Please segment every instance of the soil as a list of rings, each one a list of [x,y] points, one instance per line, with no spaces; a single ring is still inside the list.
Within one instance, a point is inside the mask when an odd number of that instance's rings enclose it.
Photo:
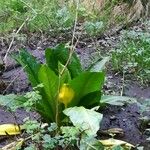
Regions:
[[[139,119],[140,118],[139,107],[135,104],[131,104],[133,105],[130,105],[122,107],[110,106],[103,111],[104,117],[104,118],[101,124],[101,130],[104,130],[112,128],[119,128],[123,129],[124,133],[124,134],[115,138],[118,138],[122,140],[124,140],[130,143],[135,145],[139,144],[139,140],[141,143],[145,142],[146,135],[143,134],[142,132],[143,132],[140,128],[140,123],[141,123]]]
[[[124,130],[124,135],[120,137],[116,137],[116,138],[124,140],[131,143],[135,145],[140,144],[145,146],[145,150],[150,150],[150,143],[146,143],[146,136],[143,132],[145,130],[140,128],[141,121],[140,120],[140,110],[136,103],[131,105],[128,105],[123,107],[109,106],[102,111],[104,118],[101,125],[101,131],[102,129],[106,130],[112,128],[120,128]],[[107,82],[104,87],[105,94],[120,94],[123,90],[123,95],[138,98],[141,103],[142,103],[141,99],[150,99],[150,86],[141,85],[138,81],[131,79],[126,80],[124,77],[124,81],[121,75],[113,73],[108,71],[107,78]],[[9,55],[7,61],[5,68],[1,73],[0,78],[0,94],[19,93],[24,93],[31,90],[31,88],[27,80],[27,77],[23,70],[19,65],[15,63]],[[86,38],[82,39],[77,46],[76,51],[81,59],[81,64],[82,62],[84,68],[87,68],[93,60],[101,56],[101,53],[97,50],[97,47],[106,53],[109,49],[113,48],[118,44],[121,34],[120,32],[110,36],[106,35],[96,39],[96,46],[92,39]],[[55,38],[47,35],[42,36],[39,34],[34,34],[29,36],[27,42],[23,43],[20,41],[15,42],[12,47],[10,51],[13,52],[17,52],[20,47],[23,47],[29,50],[39,61],[44,62],[44,49],[48,47],[52,47],[61,42],[69,41],[69,36],[65,39],[64,35]],[[16,123],[22,124],[23,119],[28,116],[32,116],[33,118],[37,118],[37,114],[33,113],[28,113],[24,110],[21,109],[16,111],[15,115],[10,113],[11,112],[6,112],[6,109],[1,107],[0,110],[0,124],[9,123]],[[0,58],[5,56],[5,54],[9,46],[7,42],[2,43],[1,40],[0,49]],[[0,145],[5,144],[1,142],[0,140]],[[140,28],[139,24],[137,27]],[[133,27],[136,28],[136,26]]]

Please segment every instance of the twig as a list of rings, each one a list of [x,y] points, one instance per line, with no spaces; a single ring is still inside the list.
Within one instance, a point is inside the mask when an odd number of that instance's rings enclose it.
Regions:
[[[76,44],[75,46],[73,46],[74,44],[75,34],[77,25],[78,15],[79,1],[77,3],[76,12],[75,21],[73,30],[73,34],[71,42],[71,47],[68,59],[65,65],[60,74],[61,75],[62,75],[67,67],[67,65],[68,65],[70,61],[72,56],[75,49]],[[76,43],[77,45],[77,42]]]
[[[3,60],[4,64],[8,64],[7,63],[7,57],[10,50],[12,46],[16,36],[18,34],[25,24],[29,19],[29,16],[21,25],[17,31],[16,30],[16,34],[15,32],[12,38],[11,42],[8,48]],[[4,66],[6,67],[7,65]]]
[[[124,78],[125,74],[123,70],[123,76],[122,81],[123,79],[122,84],[122,86],[120,95],[122,96],[123,95],[124,87]]]

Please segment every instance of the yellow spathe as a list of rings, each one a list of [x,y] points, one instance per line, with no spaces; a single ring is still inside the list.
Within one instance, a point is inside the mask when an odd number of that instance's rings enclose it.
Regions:
[[[69,103],[70,103],[74,96],[74,90],[67,84],[63,84],[61,88],[60,87],[59,97],[58,95],[58,100],[65,105],[66,108]]]

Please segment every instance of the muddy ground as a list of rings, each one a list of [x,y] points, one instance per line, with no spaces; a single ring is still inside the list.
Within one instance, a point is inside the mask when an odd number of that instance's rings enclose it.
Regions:
[[[140,144],[144,145],[146,150],[150,150],[150,143],[146,142],[146,137],[147,137],[144,133],[144,129],[141,129],[140,124],[141,124],[140,117],[140,112],[139,107],[135,104],[122,107],[118,107],[110,106],[101,111],[105,115],[100,128],[106,130],[110,128],[122,128],[124,132],[124,135],[120,137],[115,137],[124,140],[131,143],[135,145]],[[84,68],[88,67],[95,59],[101,57],[102,53],[106,54],[109,53],[109,50],[116,47],[119,41],[121,35],[121,31],[112,34],[105,34],[93,40],[90,38],[82,38],[78,44],[76,51],[81,59]],[[141,103],[146,99],[150,98],[150,85],[142,85],[137,80],[133,78],[129,79],[124,78],[124,81],[121,74],[111,72],[109,69],[107,72],[107,82],[104,87],[104,93],[109,94],[120,95],[123,89],[123,95],[137,98]],[[0,72],[0,94],[17,93],[23,93],[32,89],[28,83],[27,77],[22,68],[9,56],[7,58],[7,63],[4,70]],[[35,33],[27,36],[23,35],[20,35],[27,39],[25,39],[26,42],[18,40],[17,37],[10,51],[11,52],[17,52],[19,48],[23,47],[29,50],[39,61],[44,62],[44,49],[48,47],[54,47],[57,43],[69,41],[69,34],[67,37],[63,35],[59,35],[59,37],[54,37],[47,35],[41,35],[40,33],[36,34]],[[23,110],[19,110],[14,114],[6,112],[5,108],[0,107],[0,124],[16,122],[21,124],[24,117],[31,115],[36,118],[36,114],[31,113],[31,114],[27,113]],[[0,47],[0,58],[3,59],[9,46],[10,40],[9,38],[8,41],[4,40],[1,40]],[[131,28],[135,29],[143,27],[143,24],[138,24]],[[0,143],[2,142],[0,139]]]

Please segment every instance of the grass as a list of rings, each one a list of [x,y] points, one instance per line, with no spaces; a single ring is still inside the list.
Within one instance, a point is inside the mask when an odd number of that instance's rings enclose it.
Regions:
[[[41,30],[48,30],[51,28],[52,28],[60,26],[66,26],[66,24],[68,25],[73,20],[70,20],[72,14],[66,9],[66,6],[63,6],[63,8],[60,7],[58,1],[56,0],[12,0],[9,0],[5,1],[1,1],[0,4],[0,18],[1,22],[0,27],[0,32],[8,32],[19,27],[28,17],[29,19],[24,28],[32,31]],[[59,19],[62,18],[64,19]]]
[[[118,49],[112,51],[112,65],[114,69],[114,70],[126,73],[132,74],[139,79],[144,82],[149,82],[150,80],[150,35],[148,32],[142,31],[129,31],[125,33],[121,43]]]
[[[23,22],[28,18],[28,20],[25,24],[23,29],[29,31],[33,32],[38,31],[45,31],[49,32],[52,29],[56,30],[61,29],[72,28],[74,23],[75,17],[76,6],[77,4],[70,5],[69,1],[63,3],[58,0],[10,0],[0,1],[0,33],[6,33],[11,32],[16,29],[20,27]],[[94,9],[93,10],[89,10],[85,8],[85,6],[80,3],[79,2],[78,13],[78,21],[83,23],[86,22],[90,22],[90,24],[95,24],[98,22],[103,22],[105,28],[100,29],[98,33],[102,32],[102,30],[109,28],[109,22],[111,17],[111,12],[118,1],[111,3],[108,0],[105,7],[102,9],[101,16],[99,11]],[[113,18],[116,19],[117,21],[117,18]],[[118,19],[121,20],[122,22],[122,19]]]

